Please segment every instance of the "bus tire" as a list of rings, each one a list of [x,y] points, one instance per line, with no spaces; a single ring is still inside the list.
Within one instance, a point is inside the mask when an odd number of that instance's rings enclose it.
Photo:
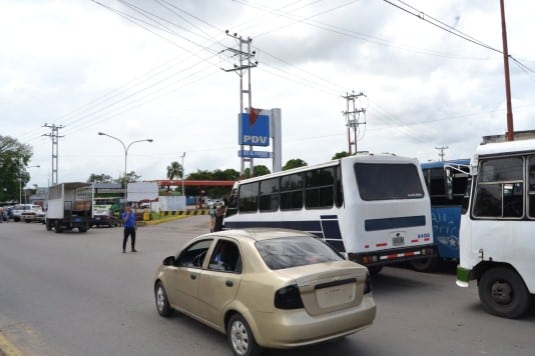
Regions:
[[[522,278],[512,268],[499,266],[501,267],[494,267],[484,272],[478,282],[478,290],[480,299],[485,309],[491,314],[506,318],[517,318],[521,316],[530,308],[531,302],[531,296]]]
[[[414,260],[410,261],[409,263],[412,269],[419,272],[427,272],[427,273],[436,271],[439,267],[441,265],[441,261],[439,258],[435,257],[429,257],[429,258]]]

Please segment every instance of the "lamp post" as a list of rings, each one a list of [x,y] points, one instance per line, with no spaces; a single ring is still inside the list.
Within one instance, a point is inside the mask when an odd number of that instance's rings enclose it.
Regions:
[[[184,152],[179,156],[181,157],[182,173],[182,195],[185,196],[185,187],[184,176],[185,172],[184,163],[184,159],[186,155],[186,152]]]
[[[135,143],[140,142],[153,142],[153,139],[147,139],[135,140],[131,142],[127,145],[121,140],[118,138],[108,134],[102,132],[98,132],[98,135],[106,136],[115,140],[119,142],[123,146],[124,152],[124,203],[126,206],[126,197],[127,183],[126,179],[127,175],[127,163],[128,151],[131,146]]]
[[[22,204],[22,166],[21,164],[21,168],[19,172],[19,204]],[[27,168],[38,168],[41,166],[39,165],[35,165],[26,167]],[[25,195],[25,204],[26,202],[26,193]]]

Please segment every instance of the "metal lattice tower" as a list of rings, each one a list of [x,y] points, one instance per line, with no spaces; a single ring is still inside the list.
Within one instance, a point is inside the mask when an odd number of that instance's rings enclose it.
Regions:
[[[59,129],[65,127],[61,125],[57,127],[55,124],[49,125],[45,123],[42,127],[50,128],[51,132],[48,134],[43,134],[43,136],[47,136],[51,138],[52,142],[52,163],[51,180],[52,180],[50,185],[54,185],[58,184],[58,161],[59,151],[58,144],[59,138],[64,136],[59,136]]]
[[[245,39],[235,33],[230,35],[228,29],[225,33],[238,41],[238,49],[232,48],[227,48],[221,52],[229,52],[232,58],[236,61],[232,68],[226,69],[222,68],[224,71],[229,72],[234,71],[239,75],[240,81],[240,113],[245,113],[244,104],[246,98],[248,103],[247,109],[251,110],[253,108],[252,103],[251,69],[257,66],[258,63],[255,59],[256,52],[251,50],[252,39],[250,38]],[[249,162],[250,172],[251,176],[253,173],[253,158],[245,157],[241,157],[240,174],[243,175],[245,170],[245,162]],[[244,89],[244,76],[246,76],[247,84],[247,89]],[[243,151],[243,145],[241,145],[239,150]],[[249,146],[249,151],[253,150],[252,146]]]
[[[448,146],[439,146],[441,147],[436,147],[434,148],[440,151],[438,154],[440,158],[440,161],[444,161],[445,155],[445,150],[449,148]]]
[[[362,93],[355,94],[353,90],[351,94],[347,93],[342,98],[346,99],[346,111],[342,112],[346,119],[347,132],[348,146],[348,151],[349,155],[357,152],[357,141],[358,131],[359,125],[366,125],[366,120],[365,116],[366,110],[365,108],[357,108],[357,100],[361,97],[367,97]],[[354,146],[354,152],[351,151]]]

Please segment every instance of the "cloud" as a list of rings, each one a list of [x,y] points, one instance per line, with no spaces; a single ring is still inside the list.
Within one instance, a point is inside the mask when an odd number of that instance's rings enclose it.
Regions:
[[[446,158],[470,157],[483,135],[503,133],[506,127],[503,58],[500,54],[474,45],[383,2],[311,1],[288,2],[232,1],[101,1],[107,8],[90,1],[5,1],[0,4],[0,31],[11,34],[3,37],[0,49],[0,105],[2,132],[34,147],[33,163],[42,167],[31,171],[31,184],[47,185],[50,180],[51,146],[44,123],[63,125],[59,142],[59,180],[86,180],[92,172],[119,176],[124,168],[124,153],[119,143],[97,134],[100,130],[128,142],[153,137],[154,143],[135,143],[128,155],[128,167],[149,180],[165,176],[167,165],[186,150],[186,171],[238,168],[237,117],[240,105],[239,75],[219,69],[237,63],[225,48],[237,48],[238,42],[223,32],[227,29],[245,38],[250,36],[260,64],[251,71],[253,107],[282,108],[283,162],[298,157],[312,164],[328,160],[337,152],[347,149],[343,94],[354,91],[366,93],[366,125],[360,126],[359,149],[408,155],[425,161],[438,158],[436,146],[447,145]],[[438,2],[415,0],[410,5],[494,47],[501,49],[499,5],[485,0]],[[510,52],[530,68],[535,65],[534,49],[528,45],[533,28],[530,4],[506,3]],[[534,75],[511,63],[511,77],[515,129],[532,129]],[[258,164],[272,165],[269,160],[256,160]]]

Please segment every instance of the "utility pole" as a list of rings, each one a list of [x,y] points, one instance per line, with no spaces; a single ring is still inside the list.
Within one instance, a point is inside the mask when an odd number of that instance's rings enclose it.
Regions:
[[[351,94],[347,93],[342,98],[346,99],[346,111],[342,112],[345,117],[346,121],[347,131],[348,147],[348,151],[349,155],[353,155],[352,148],[354,146],[354,153],[357,154],[357,141],[358,131],[359,125],[365,125],[366,121],[365,117],[366,109],[364,108],[357,108],[357,100],[361,97],[367,97],[362,92],[357,94],[356,95],[353,90]],[[363,117],[361,120],[361,113]]]
[[[434,148],[440,151],[440,153],[438,154],[440,158],[440,161],[444,161],[445,156],[445,152],[444,151],[450,147],[446,146],[439,146],[441,147],[436,147]]]
[[[52,181],[51,185],[55,185],[58,184],[58,142],[59,138],[65,136],[59,136],[59,130],[65,127],[61,125],[57,127],[55,124],[49,125],[46,123],[42,127],[50,128],[51,132],[49,134],[45,134],[41,135],[51,137],[52,143],[52,173],[51,175]]]
[[[504,64],[505,84],[506,88],[506,95],[507,117],[507,141],[514,141],[514,134],[513,119],[511,99],[510,79],[509,66],[509,59],[507,42],[507,38],[505,17],[504,4],[504,0],[500,0],[501,15],[502,35],[503,48]]]
[[[239,114],[244,113],[244,105],[245,95],[247,98],[249,111],[253,111],[252,100],[251,69],[257,66],[258,61],[254,60],[256,52],[251,50],[252,39],[250,38],[244,39],[236,33],[232,34],[231,35],[227,29],[226,34],[238,41],[238,49],[232,48],[227,48],[221,52],[229,52],[236,61],[232,68],[228,69],[220,68],[227,72],[237,72],[240,79],[240,107]],[[245,162],[249,162],[250,171],[251,177],[253,174],[253,157],[241,157],[240,174],[243,175],[245,170]],[[247,76],[247,89],[244,89],[244,76]],[[243,145],[241,145],[239,150],[243,151]],[[249,151],[253,150],[252,146],[249,146]]]

